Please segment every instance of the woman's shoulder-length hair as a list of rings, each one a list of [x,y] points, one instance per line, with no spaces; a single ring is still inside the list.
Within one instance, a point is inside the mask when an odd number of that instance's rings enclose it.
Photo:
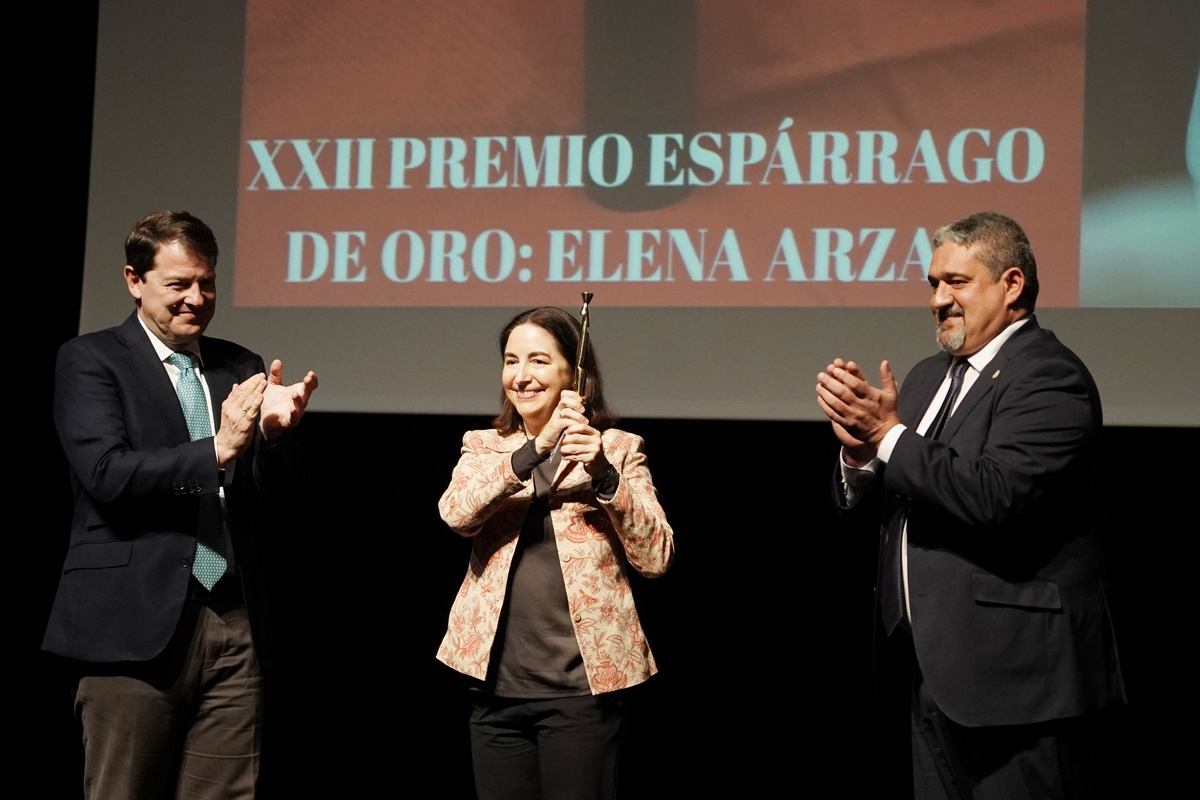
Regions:
[[[523,324],[532,324],[541,328],[551,335],[572,370],[576,370],[581,330],[581,323],[564,309],[552,306],[531,308],[516,315],[502,330],[499,337],[499,350],[503,359],[510,334],[515,328]],[[617,417],[608,404],[604,395],[601,371],[589,337],[585,344],[583,354],[583,366],[585,371],[584,396],[586,413],[593,427],[603,431],[616,423]],[[521,417],[502,388],[500,412],[491,424],[503,435],[510,435],[522,429]]]

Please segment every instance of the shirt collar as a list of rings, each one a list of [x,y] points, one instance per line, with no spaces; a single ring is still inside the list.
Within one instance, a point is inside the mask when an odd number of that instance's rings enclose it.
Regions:
[[[1032,316],[1027,316],[1009,325],[977,352],[966,359],[975,372],[980,372],[995,356],[1007,340],[1022,326],[1031,320]]]
[[[135,314],[140,325],[148,338],[160,361],[165,363],[170,356],[175,352],[158,337],[151,332],[139,313]],[[194,355],[197,363],[203,366],[203,361],[200,352],[198,339],[178,352],[187,352]]]

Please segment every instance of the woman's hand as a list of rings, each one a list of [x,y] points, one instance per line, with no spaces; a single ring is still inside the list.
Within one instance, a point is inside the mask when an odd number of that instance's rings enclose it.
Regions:
[[[598,477],[604,474],[609,464],[603,449],[603,441],[600,431],[592,427],[586,415],[582,398],[574,391],[567,390],[562,392],[559,404],[554,413],[554,426],[562,432],[562,442],[560,450],[564,460],[578,462],[583,464],[590,477]],[[548,424],[543,430],[543,434],[552,425]]]
[[[545,458],[555,447],[572,422],[572,417],[568,416],[567,409],[573,409],[586,425],[587,420],[582,414],[583,406],[578,394],[571,391],[563,391],[560,395],[559,401],[551,415],[550,419],[545,422],[535,439],[535,447],[538,453]]]

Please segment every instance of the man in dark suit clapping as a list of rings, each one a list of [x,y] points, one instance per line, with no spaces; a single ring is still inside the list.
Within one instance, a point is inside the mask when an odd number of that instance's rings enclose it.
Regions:
[[[880,386],[872,386],[856,363],[836,358],[818,377],[817,398],[843,447],[833,486],[837,504],[848,509],[873,496],[882,502],[883,522],[876,619],[883,651],[908,650],[914,674],[912,712],[914,786],[918,798],[1085,797],[1090,793],[1093,713],[1124,698],[1098,548],[1093,475],[1102,420],[1098,388],[1081,360],[1036,321],[1037,267],[1026,235],[1016,222],[1000,214],[980,212],[937,230],[929,273],[937,340],[943,352],[916,364],[899,390],[887,361],[880,365]]]
[[[161,211],[142,218],[127,237],[124,279],[137,308],[120,326],[80,336],[60,348],[56,369],[54,419],[71,471],[75,507],[68,550],[42,648],[69,659],[76,677],[75,707],[83,729],[87,798],[253,797],[258,773],[262,725],[263,667],[267,660],[266,615],[256,543],[278,521],[280,492],[295,481],[295,455],[286,432],[299,423],[318,380],[311,371],[298,383],[285,387],[278,359],[267,370],[259,356],[233,343],[203,336],[216,310],[217,242],[209,227],[187,212]]]

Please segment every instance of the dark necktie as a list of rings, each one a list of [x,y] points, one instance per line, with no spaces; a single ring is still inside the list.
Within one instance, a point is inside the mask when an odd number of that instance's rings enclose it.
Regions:
[[[928,431],[924,434],[926,438],[938,439],[952,413],[954,405],[962,386],[965,373],[969,363],[965,358],[955,359],[952,369],[949,389],[943,402],[935,418]]]
[[[227,569],[224,529],[219,498],[215,493],[199,497],[196,537],[197,544],[192,567],[193,576],[207,589],[211,590]],[[186,353],[175,352],[167,359],[179,369],[177,390],[191,441],[212,437],[212,427],[203,387],[194,371],[190,355]]]
[[[901,546],[903,539],[903,530],[907,515],[908,504],[897,497],[887,523],[883,563],[881,570],[881,614],[886,633],[890,634],[904,618],[903,570],[901,556]],[[924,436],[935,440],[939,437],[952,413],[956,399],[961,390],[968,362],[964,357],[954,360],[951,372],[949,389],[933,421]]]

